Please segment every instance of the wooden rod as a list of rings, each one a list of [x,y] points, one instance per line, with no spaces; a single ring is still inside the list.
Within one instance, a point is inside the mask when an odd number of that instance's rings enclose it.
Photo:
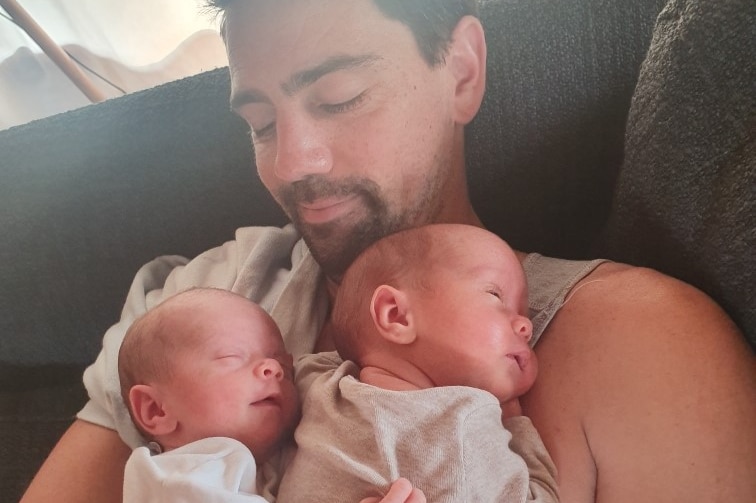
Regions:
[[[0,4],[17,24],[29,35],[50,58],[83,93],[92,102],[100,102],[106,99],[105,94],[96,87],[81,69],[62,48],[55,43],[31,16],[14,0],[0,0]]]

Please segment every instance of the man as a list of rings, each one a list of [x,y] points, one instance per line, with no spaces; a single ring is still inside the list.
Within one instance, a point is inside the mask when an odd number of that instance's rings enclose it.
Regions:
[[[433,221],[481,225],[468,199],[464,175],[463,128],[477,113],[485,87],[485,41],[479,20],[466,14],[464,2],[446,2],[464,10],[442,10],[440,3],[357,0],[236,0],[225,5],[225,35],[231,70],[232,106],[251,126],[258,170],[264,184],[294,222],[309,248],[305,248],[293,228],[239,230],[237,240],[187,263],[165,259],[148,266],[137,275],[121,321],[105,335],[105,350],[84,377],[92,399],[43,466],[23,501],[119,501],[123,467],[131,445],[140,442],[123,418],[123,407],[112,393],[112,355],[131,320],[167,296],[193,284],[231,289],[261,303],[281,326],[289,351],[296,354],[329,347],[326,299],[336,291],[340,276],[357,253],[380,236],[399,229]],[[753,360],[736,328],[713,302],[695,289],[657,273],[612,263],[589,267],[570,290],[535,347],[542,368],[538,382],[522,400],[524,412],[532,418],[556,464],[563,501],[632,502],[746,501],[756,493],[752,473],[756,445]],[[427,39],[412,31],[414,10],[426,8],[443,27],[447,11],[454,16],[448,32],[431,30]],[[529,281],[540,282],[547,269],[560,276],[560,270],[574,266],[546,260]]]

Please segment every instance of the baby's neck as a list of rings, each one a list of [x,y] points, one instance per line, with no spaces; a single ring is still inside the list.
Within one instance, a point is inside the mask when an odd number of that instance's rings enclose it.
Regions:
[[[423,389],[425,388],[402,378],[382,368],[371,366],[366,366],[360,369],[359,379],[361,382],[384,389],[394,391],[409,391]]]

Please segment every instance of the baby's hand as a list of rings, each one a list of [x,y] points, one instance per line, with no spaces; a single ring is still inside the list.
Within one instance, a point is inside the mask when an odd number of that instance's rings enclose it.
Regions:
[[[387,494],[382,499],[378,497],[369,497],[364,499],[359,503],[426,503],[426,499],[424,494],[421,490],[414,488],[410,482],[404,478],[398,478],[391,486]]]
[[[515,398],[501,404],[502,412],[502,419],[523,415],[521,405],[520,407],[519,398]]]

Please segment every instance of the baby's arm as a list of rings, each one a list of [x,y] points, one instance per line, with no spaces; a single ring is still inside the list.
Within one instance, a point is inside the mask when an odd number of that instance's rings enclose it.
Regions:
[[[526,501],[541,503],[559,502],[559,498],[556,480],[556,468],[537,431],[528,417],[519,415],[506,418],[502,422],[512,435],[509,447],[524,460],[527,466],[530,478],[530,490],[532,498]]]
[[[395,481],[391,486],[387,494],[381,499],[378,497],[369,497],[364,499],[359,503],[426,503],[426,499],[424,493],[420,490],[414,487],[407,479],[401,478]]]

